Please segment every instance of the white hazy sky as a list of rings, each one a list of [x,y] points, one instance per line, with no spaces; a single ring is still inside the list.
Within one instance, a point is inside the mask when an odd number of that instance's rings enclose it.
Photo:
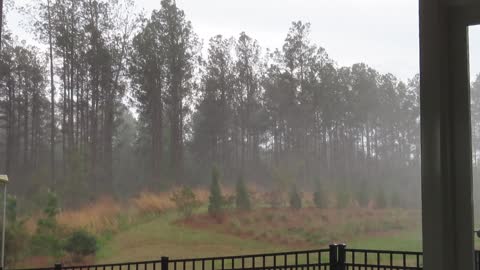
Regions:
[[[236,36],[243,31],[258,40],[264,48],[278,48],[282,46],[284,39],[292,21],[299,20],[312,23],[311,38],[313,42],[325,48],[331,57],[340,65],[345,66],[360,62],[364,62],[383,73],[392,73],[401,79],[405,80],[414,76],[419,69],[418,20],[418,0],[177,0],[178,6],[185,10],[188,19],[192,21],[195,32],[203,39],[206,47],[209,38],[217,34],[221,34],[225,36]],[[480,46],[473,46],[480,43],[480,27],[471,29],[471,63],[472,74],[480,73]],[[160,8],[160,0],[135,0],[136,6],[149,14],[151,10]],[[18,30],[19,36],[24,35],[20,26],[15,26],[22,18],[12,12],[9,20],[12,29]],[[29,0],[19,0],[18,5]]]

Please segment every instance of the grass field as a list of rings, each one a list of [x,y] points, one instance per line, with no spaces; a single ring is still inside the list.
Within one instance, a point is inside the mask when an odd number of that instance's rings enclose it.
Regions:
[[[163,256],[174,258],[184,258],[266,253],[284,251],[327,248],[330,243],[345,243],[352,248],[421,251],[420,210],[361,208],[353,205],[344,209],[319,209],[311,207],[311,203],[298,211],[287,207],[272,209],[258,201],[254,210],[244,212],[228,209],[220,221],[207,215],[208,192],[200,189],[195,191],[197,198],[203,206],[190,219],[185,219],[177,212],[168,192],[156,194],[144,193],[125,203],[106,198],[76,210],[63,211],[57,218],[58,223],[66,230],[85,229],[97,236],[100,242],[98,251],[95,257],[86,257],[84,263],[114,263],[134,261],[155,260]],[[38,257],[24,259],[20,267],[34,267],[47,266],[61,259]],[[29,233],[35,232],[36,215],[26,222]]]
[[[255,253],[269,251],[283,250],[285,247],[274,245],[264,242],[243,239],[239,237],[213,232],[202,230],[196,230],[183,225],[174,224],[174,222],[178,215],[174,212],[169,212],[164,215],[144,224],[136,226],[114,236],[103,244],[97,256],[97,261],[101,263],[112,262],[142,260],[158,259],[162,256],[168,256],[172,258],[177,258],[207,256],[217,256],[221,255]]]
[[[189,219],[181,218],[170,198],[171,192],[155,193],[143,193],[127,202],[122,203],[109,198],[105,198],[75,210],[62,211],[57,217],[57,222],[66,230],[85,229],[99,238],[99,249],[95,257],[86,257],[83,264],[104,263],[116,263],[136,261],[156,260],[163,256],[174,258],[183,258],[238,255],[327,248],[330,243],[345,243],[350,248],[407,251],[422,251],[420,215],[420,210],[363,208],[353,205],[344,209],[329,208],[325,209],[314,208],[311,203],[298,211],[287,207],[272,209],[258,199],[254,210],[241,212],[229,208],[219,221],[209,216],[207,212],[208,191],[199,189],[194,191],[202,207]],[[21,268],[30,267],[44,267],[60,261],[69,264],[68,258],[38,257],[26,257],[16,266]],[[32,235],[39,215],[33,215],[26,223],[27,231]],[[480,249],[480,238],[475,238],[476,249]],[[479,222],[475,228],[480,228]]]
[[[112,236],[104,239],[97,257],[97,263],[107,263],[127,261],[150,260],[158,259],[162,256],[168,256],[172,258],[180,258],[247,254],[271,252],[303,249],[326,248],[328,243],[290,242],[277,242],[266,239],[251,237],[241,234],[237,235],[224,230],[219,226],[214,226],[210,228],[196,227],[190,223],[178,222],[178,214],[172,210],[147,222],[134,226]],[[420,230],[418,226],[411,226],[407,228],[376,233],[370,232],[365,234],[349,235],[346,242],[350,247],[377,249],[404,250],[421,250]],[[222,222],[228,226],[229,222]]]

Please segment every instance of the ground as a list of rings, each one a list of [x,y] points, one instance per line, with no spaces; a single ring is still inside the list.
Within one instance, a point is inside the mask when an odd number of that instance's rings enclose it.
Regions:
[[[355,209],[335,210],[303,209],[299,211],[288,209],[258,209],[251,212],[229,212],[219,222],[202,212],[189,219],[182,218],[175,211],[170,211],[141,224],[129,228],[110,237],[106,237],[97,256],[97,263],[104,263],[158,259],[162,256],[168,256],[174,258],[198,257],[260,253],[291,250],[295,249],[326,248],[330,242],[341,241],[347,243],[349,247],[379,249],[402,250],[421,250],[419,218],[419,212],[412,210],[389,210]]]

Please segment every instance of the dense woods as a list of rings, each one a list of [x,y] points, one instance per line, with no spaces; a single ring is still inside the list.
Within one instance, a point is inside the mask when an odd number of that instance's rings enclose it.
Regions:
[[[208,185],[212,166],[218,167],[223,180],[233,186],[239,178],[267,189],[295,183],[299,190],[321,186],[324,190],[356,193],[370,190],[373,197],[380,188],[389,195],[399,193],[405,205],[418,205],[420,160],[419,133],[419,77],[403,82],[391,74],[382,74],[363,62],[346,67],[338,65],[318,43],[309,38],[311,24],[299,21],[293,22],[287,31],[284,44],[278,49],[264,49],[255,38],[244,32],[235,37],[215,36],[203,41],[195,34],[194,25],[173,0],[163,0],[158,9],[147,15],[134,15],[129,0],[45,0],[21,9],[29,16],[32,29],[43,49],[35,48],[17,40],[5,23],[0,58],[0,122],[0,170],[10,175],[14,192],[20,196],[36,196],[40,190],[54,189],[66,204],[75,205],[106,194],[124,197],[143,190],[161,190],[177,184]],[[480,159],[480,127],[476,124],[474,129],[475,165]],[[473,119],[480,119],[480,98],[473,94]],[[473,88],[480,88],[478,79]]]

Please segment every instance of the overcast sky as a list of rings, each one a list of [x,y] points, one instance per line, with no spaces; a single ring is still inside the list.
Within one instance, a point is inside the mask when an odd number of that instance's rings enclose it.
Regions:
[[[192,21],[195,32],[207,43],[209,38],[217,34],[221,34],[225,36],[236,36],[243,31],[258,40],[263,47],[278,48],[282,46],[287,32],[292,21],[299,20],[311,23],[311,38],[313,42],[325,48],[331,57],[340,65],[351,65],[358,62],[364,62],[383,73],[391,73],[404,80],[411,78],[419,71],[418,18],[418,0],[177,0],[178,6],[185,10],[188,19]],[[137,7],[143,9],[149,14],[152,9],[158,9],[160,5],[160,0],[135,0]],[[480,70],[480,61],[472,61],[480,58],[480,50],[476,51],[473,45],[471,50],[472,62],[472,72],[476,75]],[[471,32],[472,45],[480,43],[480,27]],[[18,16],[10,16],[11,28],[20,29],[13,26],[20,20]]]

